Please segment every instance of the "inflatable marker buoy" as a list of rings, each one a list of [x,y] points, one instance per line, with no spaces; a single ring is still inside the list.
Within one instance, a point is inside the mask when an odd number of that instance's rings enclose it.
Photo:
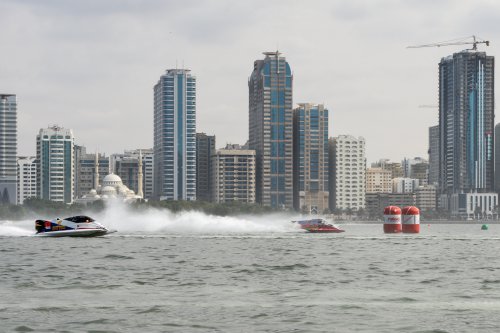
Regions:
[[[481,230],[488,230],[488,225],[487,224],[483,224],[481,228]]]
[[[402,231],[401,222],[401,210],[399,207],[395,206],[387,206],[384,210],[384,233],[399,233]]]
[[[420,231],[420,212],[418,208],[414,206],[407,206],[402,209],[402,232],[405,233],[419,233]]]

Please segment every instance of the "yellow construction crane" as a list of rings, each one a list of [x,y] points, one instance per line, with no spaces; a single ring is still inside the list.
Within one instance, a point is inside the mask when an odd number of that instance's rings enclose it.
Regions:
[[[467,50],[471,50],[476,51],[477,49],[477,44],[486,44],[488,47],[490,42],[485,40],[479,39],[475,36],[474,35],[469,37],[458,39],[429,44],[416,45],[412,46],[408,46],[407,48],[414,48],[433,47],[437,47],[455,45],[467,45],[472,44],[472,48]]]

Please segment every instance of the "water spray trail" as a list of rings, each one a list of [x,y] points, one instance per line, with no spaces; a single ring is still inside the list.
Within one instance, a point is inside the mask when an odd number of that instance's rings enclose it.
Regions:
[[[290,216],[279,214],[270,214],[263,216],[229,216],[225,217],[210,215],[196,211],[189,211],[177,213],[173,213],[164,209],[149,208],[143,211],[136,211],[121,203],[117,203],[109,205],[105,212],[97,217],[100,222],[109,228],[118,230],[119,233],[248,233],[271,232],[292,232],[298,230],[297,226],[291,223]]]
[[[0,236],[30,236],[35,233],[34,226],[34,220],[24,220],[22,221],[0,221]]]

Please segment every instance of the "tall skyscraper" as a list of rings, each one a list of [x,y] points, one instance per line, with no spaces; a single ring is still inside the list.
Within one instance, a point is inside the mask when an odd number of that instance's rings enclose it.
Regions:
[[[169,69],[160,78],[154,89],[154,187],[155,197],[161,200],[196,200],[196,78],[190,74],[190,70],[184,69]]]
[[[73,203],[74,171],[74,137],[71,129],[67,129],[57,126],[53,126],[45,129],[40,129],[37,139],[37,185],[39,193],[39,198],[58,202]]]
[[[17,160],[17,174],[18,178],[17,189],[17,204],[23,204],[24,200],[30,198],[37,198],[36,173],[36,165],[34,156],[20,156]]]
[[[429,159],[429,167],[428,184],[437,186],[439,179],[439,126],[438,125],[429,127],[429,147],[428,151]]]
[[[207,135],[204,133],[196,133],[196,148],[197,146],[196,154],[197,158],[196,163],[197,173],[196,171],[197,179],[197,200],[210,201],[211,183],[211,156],[216,153],[215,139],[215,135],[211,136]]]
[[[494,57],[488,56],[483,52],[462,51],[442,59],[439,65],[439,154],[440,161],[439,184],[440,192],[448,196],[459,193],[474,192],[491,192],[494,187],[493,181],[494,163],[493,139],[494,123]]]
[[[495,134],[494,132],[495,138],[495,173],[494,171],[495,177],[495,191],[499,193],[500,193],[500,123],[495,126]]]
[[[329,177],[328,172],[329,161],[328,142],[328,125],[329,121],[328,110],[321,104],[317,105],[311,104],[299,104],[299,107],[293,110],[294,142],[293,158],[294,188],[294,208],[309,213],[321,214],[329,208],[329,188],[328,181]]]
[[[17,199],[17,102],[16,95],[12,94],[0,94],[0,203],[6,203],[15,204]]]
[[[280,53],[276,52],[264,52],[265,58],[254,62],[254,68],[249,80],[249,148],[256,151],[257,170],[256,168],[256,192],[257,202],[266,206],[284,208],[293,206],[293,131],[292,98],[292,84],[293,78],[289,64]]]
[[[350,209],[354,211],[365,208],[365,197],[366,181],[365,176],[366,168],[365,145],[365,139],[361,137],[357,138],[349,135],[341,135],[330,141],[331,147],[330,166],[333,170],[332,178],[330,178],[330,211],[337,209],[346,210]]]

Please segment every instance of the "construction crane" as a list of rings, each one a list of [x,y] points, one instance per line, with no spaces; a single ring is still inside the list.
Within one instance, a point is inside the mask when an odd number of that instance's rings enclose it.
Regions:
[[[455,45],[467,45],[472,44],[472,48],[467,50],[471,50],[476,51],[477,49],[477,45],[480,44],[486,44],[486,46],[489,46],[490,41],[479,39],[474,35],[469,37],[458,39],[429,44],[416,45],[412,46],[408,46],[407,48],[414,48],[433,47],[437,47]]]

